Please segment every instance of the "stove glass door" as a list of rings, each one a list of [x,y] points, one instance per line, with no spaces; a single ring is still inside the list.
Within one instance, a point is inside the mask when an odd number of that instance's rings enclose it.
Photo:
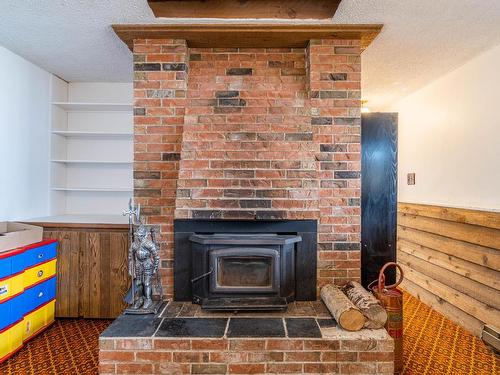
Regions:
[[[213,272],[211,276],[210,289],[211,293],[274,293],[279,291],[279,253],[276,249],[239,247],[235,248],[214,249],[210,253],[210,262]]]

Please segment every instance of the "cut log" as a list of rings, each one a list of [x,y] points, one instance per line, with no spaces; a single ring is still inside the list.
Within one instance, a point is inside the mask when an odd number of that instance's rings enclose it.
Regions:
[[[327,307],[341,328],[350,331],[358,331],[362,329],[365,323],[365,317],[361,312],[349,299],[342,291],[340,288],[332,284],[328,284],[321,289],[321,297]]]
[[[385,326],[387,319],[387,312],[381,305],[374,295],[365,289],[358,283],[354,281],[351,281],[345,285],[343,289],[349,299],[362,313],[367,318],[363,328],[375,329],[379,329]]]

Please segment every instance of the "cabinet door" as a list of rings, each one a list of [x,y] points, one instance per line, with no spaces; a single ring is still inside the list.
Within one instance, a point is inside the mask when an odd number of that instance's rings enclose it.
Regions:
[[[58,241],[56,270],[57,280],[56,305],[56,317],[79,317],[79,304],[80,274],[79,270],[80,266],[80,250],[81,246],[80,239],[80,233],[76,231],[71,231],[55,229],[53,230],[44,230],[44,239],[55,239]]]
[[[86,318],[114,318],[120,314],[125,306],[123,298],[127,290],[129,281],[127,275],[128,231],[87,231],[85,235],[85,249],[81,254],[84,266],[80,277],[83,277],[80,306],[80,315]]]
[[[128,231],[122,230],[52,228],[44,230],[44,238],[58,239],[57,267],[56,317],[114,318],[122,312],[125,306],[123,298],[128,288],[129,281],[127,268],[128,240]]]

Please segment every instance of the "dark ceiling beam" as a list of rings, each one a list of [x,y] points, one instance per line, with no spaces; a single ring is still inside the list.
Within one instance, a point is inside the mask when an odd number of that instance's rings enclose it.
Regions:
[[[231,18],[238,19],[246,18],[289,19],[331,19],[335,13],[341,1],[342,0],[180,0],[148,0],[148,3],[156,17],[179,18],[218,18],[227,19]]]

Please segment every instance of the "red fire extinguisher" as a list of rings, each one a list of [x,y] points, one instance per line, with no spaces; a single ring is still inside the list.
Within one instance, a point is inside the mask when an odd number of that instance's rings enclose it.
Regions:
[[[389,334],[394,340],[395,349],[394,350],[394,373],[401,373],[403,366],[403,294],[397,287],[403,280],[403,271],[397,263],[393,262],[389,262],[384,265],[380,271],[378,280],[375,280],[369,284],[368,289],[372,291],[376,298],[381,302],[382,306],[386,309],[388,317],[385,327]],[[385,285],[385,278],[384,271],[391,266],[397,267],[400,272],[400,278],[395,284],[389,285]],[[378,281],[378,285],[374,285]]]

